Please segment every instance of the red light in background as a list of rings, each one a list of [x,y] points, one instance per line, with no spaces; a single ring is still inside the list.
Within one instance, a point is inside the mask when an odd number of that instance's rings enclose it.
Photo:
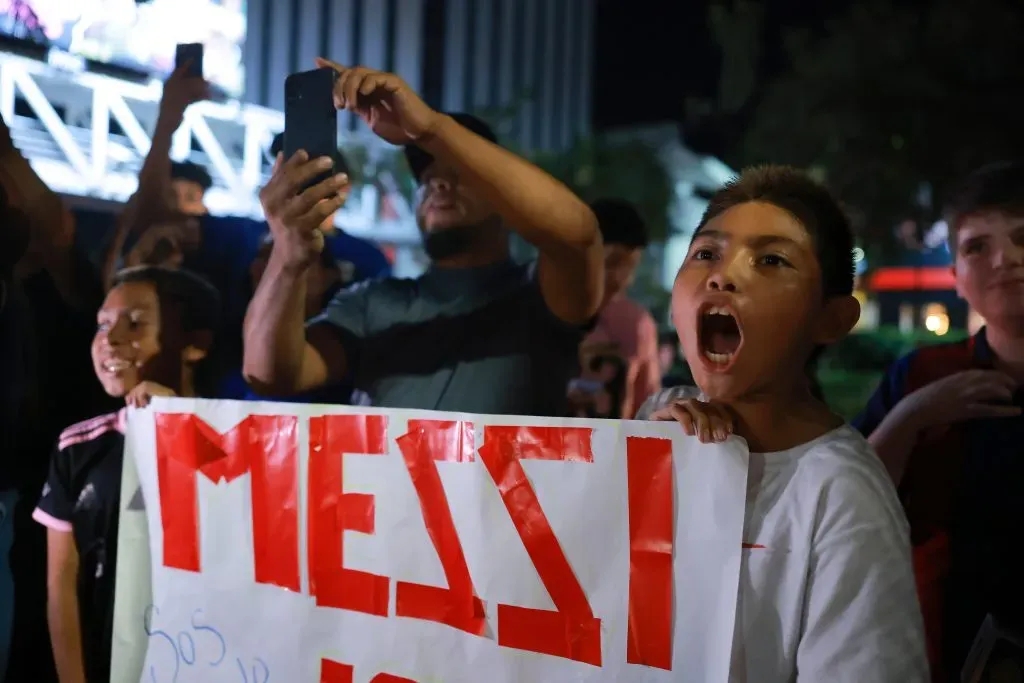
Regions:
[[[870,291],[909,291],[932,290],[950,290],[955,289],[955,278],[951,268],[947,266],[936,266],[932,267],[900,267],[882,268],[869,275],[868,280]]]

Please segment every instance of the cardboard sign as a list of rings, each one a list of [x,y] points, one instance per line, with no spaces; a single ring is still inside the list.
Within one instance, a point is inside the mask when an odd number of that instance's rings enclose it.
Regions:
[[[545,419],[285,404],[159,399],[148,409],[130,414],[122,491],[112,680],[116,683],[177,683],[226,681],[260,683],[607,681],[727,681],[736,611],[746,482],[746,455],[740,444],[702,445],[671,423]]]

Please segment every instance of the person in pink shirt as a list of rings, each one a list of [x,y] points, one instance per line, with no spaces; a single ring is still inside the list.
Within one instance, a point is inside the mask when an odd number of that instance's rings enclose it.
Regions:
[[[659,359],[657,326],[649,311],[626,295],[626,290],[633,282],[635,273],[648,242],[646,225],[634,207],[627,202],[615,199],[601,199],[592,204],[591,208],[597,217],[604,243],[605,261],[605,278],[604,301],[594,328],[584,341],[581,356],[585,358],[610,354],[619,355],[627,364],[626,388],[623,393],[620,418],[631,419],[646,399],[661,389],[661,372]]]

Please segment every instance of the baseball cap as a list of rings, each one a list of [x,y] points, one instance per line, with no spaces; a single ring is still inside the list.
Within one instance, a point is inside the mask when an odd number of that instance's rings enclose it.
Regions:
[[[464,127],[493,143],[498,144],[497,136],[491,127],[481,119],[469,113],[448,113],[451,118]],[[406,145],[403,150],[410,169],[417,183],[426,168],[432,163],[434,157],[419,147],[414,145]]]

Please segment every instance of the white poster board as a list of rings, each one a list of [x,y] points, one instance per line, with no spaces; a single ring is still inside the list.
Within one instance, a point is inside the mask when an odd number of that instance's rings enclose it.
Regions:
[[[112,683],[275,683],[606,681],[727,681],[737,602],[747,466],[742,444],[702,445],[673,423],[504,417],[328,406],[159,399],[149,409],[130,413],[127,435],[118,557]]]

